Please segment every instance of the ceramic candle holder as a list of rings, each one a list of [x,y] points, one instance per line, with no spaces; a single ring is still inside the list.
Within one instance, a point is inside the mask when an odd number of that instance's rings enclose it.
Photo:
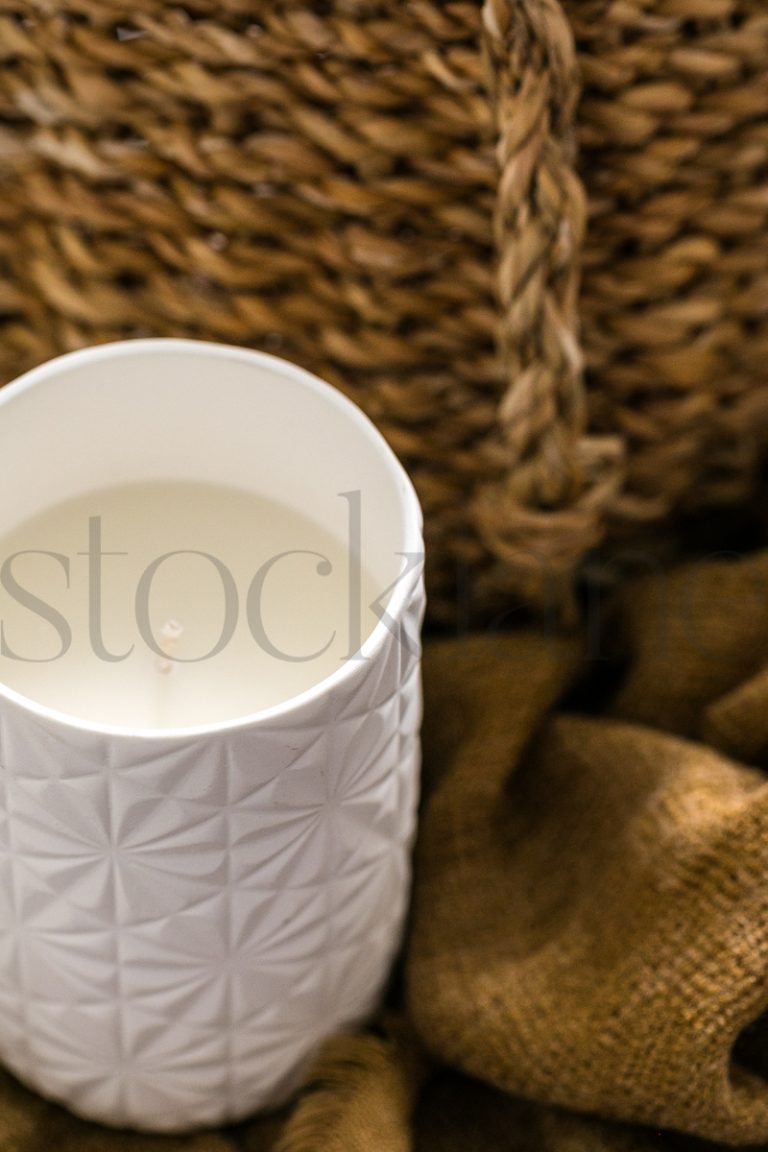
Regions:
[[[422,550],[420,511],[412,486],[383,439],[352,402],[307,373],[275,358],[244,350],[177,340],[148,340],[101,347],[61,357],[0,391],[0,528],[99,485],[164,479],[210,481],[273,496],[319,520],[330,533],[344,533],[348,508],[338,493],[361,493],[365,561],[383,593],[386,611],[355,657],[294,699],[232,722],[163,731],[112,727],[63,715],[0,685],[0,1060],[24,1082],[89,1119],[144,1129],[179,1130],[228,1122],[281,1102],[295,1089],[322,1039],[363,1020],[376,1007],[400,938],[409,889],[409,859],[416,809],[421,705],[418,640],[424,600],[420,565],[411,562]]]

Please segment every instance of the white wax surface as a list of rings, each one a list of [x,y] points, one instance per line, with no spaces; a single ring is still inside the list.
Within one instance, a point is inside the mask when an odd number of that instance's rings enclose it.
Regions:
[[[377,622],[370,606],[381,592],[363,566],[359,614],[350,623],[350,572],[348,547],[296,511],[241,490],[184,482],[136,484],[104,489],[50,508],[0,538],[0,565],[15,553],[40,550],[69,558],[69,585],[62,562],[51,556],[23,555],[12,561],[10,572],[19,585],[62,615],[72,631],[71,648],[62,656],[60,628],[28,604],[19,603],[6,577],[0,589],[0,608],[5,654],[0,654],[0,681],[27,697],[78,719],[137,728],[179,728],[235,719],[292,698],[335,672],[350,652],[350,640],[365,640]],[[154,560],[167,553],[189,549],[217,556],[233,576],[240,600],[235,636],[219,654],[196,663],[174,662],[170,672],[161,671],[161,660],[147,645],[138,628],[135,599],[141,575]],[[153,578],[148,609],[153,635],[161,645],[163,625],[172,619],[184,627],[172,653],[180,660],[201,657],[215,646],[221,634],[225,608],[222,578],[208,559],[184,554],[163,562]],[[128,657],[112,663],[95,653],[89,623],[89,599],[93,612],[93,587],[89,579],[89,519],[101,517],[102,553],[126,553],[101,558],[101,635],[109,654]],[[317,556],[297,555],[281,558],[264,578],[260,617],[269,642],[285,655],[271,654],[251,632],[245,605],[253,576],[272,556],[297,550],[319,553],[330,562],[330,573]],[[323,649],[322,654],[298,662],[284,657],[309,655]]]

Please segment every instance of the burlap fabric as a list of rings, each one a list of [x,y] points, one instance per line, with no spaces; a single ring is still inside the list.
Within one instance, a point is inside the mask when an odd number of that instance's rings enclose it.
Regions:
[[[153,334],[192,336],[265,347],[311,367],[353,396],[375,419],[410,468],[425,507],[432,617],[486,619],[515,597],[539,605],[564,601],[584,555],[609,533],[625,539],[689,506],[734,503],[754,490],[755,468],[768,437],[766,270],[768,239],[765,168],[768,151],[768,22],[763,0],[567,0],[340,0],[188,0],[183,6],[159,0],[0,0],[0,381],[62,350],[119,337]]]
[[[390,1012],[369,1032],[328,1043],[302,1096],[284,1115],[254,1121],[233,1132],[161,1140],[107,1131],[78,1121],[6,1080],[0,1081],[0,1150],[8,1152],[310,1152],[646,1152],[649,1148],[768,1143],[768,795],[768,552],[745,559],[721,559],[654,576],[628,589],[606,622],[605,643],[536,633],[491,634],[430,644],[426,654],[425,800],[416,858],[415,896],[401,979],[393,987]]]

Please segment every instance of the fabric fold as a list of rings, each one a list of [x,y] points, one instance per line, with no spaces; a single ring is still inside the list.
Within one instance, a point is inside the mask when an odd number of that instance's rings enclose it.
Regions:
[[[432,696],[453,711],[457,680],[475,682],[465,693],[466,736],[454,751],[423,815],[408,966],[409,1010],[424,1043],[442,1061],[513,1094],[616,1119],[668,1127],[730,1144],[768,1140],[768,1083],[735,1062],[732,1051],[741,1032],[768,1008],[768,786],[763,775],[696,743],[612,719],[562,716],[550,721],[526,756],[519,756],[570,677],[568,652],[518,636],[529,674],[516,676],[514,643],[478,677],[477,647],[461,661],[446,648],[428,664]]]
[[[422,1084],[427,1077],[428,1063],[419,1046],[415,1044],[402,1024],[389,1025],[386,1035],[363,1034],[337,1037],[323,1047],[306,1086],[273,1152],[411,1152],[411,1116]]]
[[[731,555],[697,561],[635,581],[621,593],[612,622],[613,642],[627,662],[627,674],[616,696],[612,711],[619,717],[692,738],[707,738],[703,715],[710,704],[753,677],[768,661],[768,551],[741,558]]]

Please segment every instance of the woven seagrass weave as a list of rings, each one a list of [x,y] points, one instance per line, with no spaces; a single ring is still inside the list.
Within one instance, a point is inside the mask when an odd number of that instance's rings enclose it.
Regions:
[[[767,287],[768,16],[761,0],[586,0],[476,0],[324,0],[189,0],[182,6],[160,0],[0,1],[0,378],[4,380],[59,351],[116,338],[154,334],[200,337],[266,348],[306,365],[349,393],[378,423],[413,474],[425,508],[432,615],[489,614],[511,593],[539,604],[565,597],[581,557],[607,533],[666,517],[678,507],[739,499],[749,491],[764,436],[768,394],[761,369],[768,350]],[[586,196],[574,170],[578,134]],[[579,312],[588,372],[584,387]],[[577,111],[580,70],[586,91]]]
[[[585,92],[578,111],[580,166],[588,190],[590,213],[583,263],[582,325],[592,427],[618,433],[627,445],[628,485],[615,510],[621,518],[658,520],[677,508],[737,503],[749,494],[768,426],[768,7],[763,0],[566,0],[576,38]]]

